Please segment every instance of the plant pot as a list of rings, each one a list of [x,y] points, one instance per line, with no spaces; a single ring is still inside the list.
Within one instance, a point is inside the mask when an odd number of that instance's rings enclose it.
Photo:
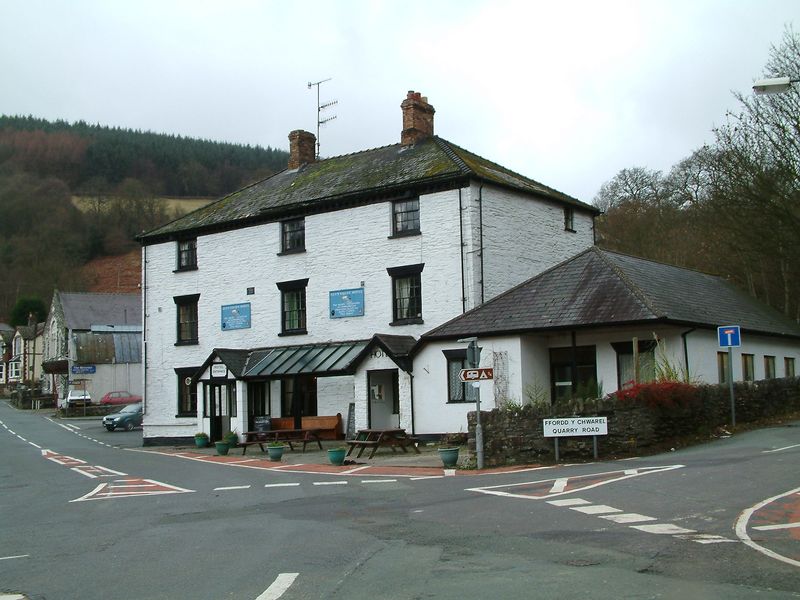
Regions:
[[[267,449],[270,461],[278,462],[281,461],[284,452],[285,446],[267,446]]]
[[[328,450],[328,456],[331,464],[339,466],[343,464],[345,458],[346,450],[345,448],[336,448]]]
[[[445,468],[454,468],[457,464],[459,452],[459,447],[453,448],[439,448],[438,451],[441,459]]]
[[[201,448],[205,448],[208,444],[208,438],[202,437],[195,437],[195,439],[196,447]]]
[[[215,445],[218,455],[227,455],[229,450],[229,446],[227,442],[223,441],[215,441]]]

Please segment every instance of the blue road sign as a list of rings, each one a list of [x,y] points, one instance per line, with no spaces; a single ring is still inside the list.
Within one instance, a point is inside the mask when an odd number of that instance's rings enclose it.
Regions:
[[[718,341],[720,347],[737,347],[741,346],[740,326],[736,325],[730,325],[728,326],[724,326],[718,327]]]

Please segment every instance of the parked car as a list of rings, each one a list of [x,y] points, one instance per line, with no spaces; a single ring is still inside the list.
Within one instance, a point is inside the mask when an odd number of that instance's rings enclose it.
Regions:
[[[87,405],[91,404],[92,400],[89,391],[74,389],[69,391],[66,400],[67,407]]]
[[[101,398],[100,403],[105,405],[112,404],[110,405],[119,404],[130,404],[142,402],[142,397],[138,395],[134,395],[127,391],[113,391],[107,393]]]
[[[102,422],[104,427],[110,432],[116,429],[123,429],[130,431],[142,425],[142,403],[127,405],[117,412],[103,417]]]

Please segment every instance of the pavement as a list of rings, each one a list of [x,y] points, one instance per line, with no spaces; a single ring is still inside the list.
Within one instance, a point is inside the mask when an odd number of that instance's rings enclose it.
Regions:
[[[462,467],[471,458],[466,448],[462,448],[459,457],[459,467],[455,469],[445,469],[438,454],[438,447],[435,443],[419,445],[419,453],[381,448],[371,460],[366,450],[361,458],[355,458],[356,451],[341,466],[331,465],[326,449],[344,446],[342,441],[322,441],[323,449],[309,445],[304,453],[298,444],[293,451],[287,447],[280,462],[270,461],[267,454],[256,445],[248,446],[245,455],[242,448],[231,449],[227,455],[219,457],[213,445],[203,448],[194,446],[146,447],[144,451],[169,455],[192,460],[249,468],[336,475],[379,475],[409,477],[433,477],[471,475],[516,471],[541,467],[537,465],[506,467],[479,470]]]

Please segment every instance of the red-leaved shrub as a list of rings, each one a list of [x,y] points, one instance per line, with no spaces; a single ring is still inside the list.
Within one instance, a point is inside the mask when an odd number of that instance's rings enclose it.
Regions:
[[[695,402],[699,402],[698,387],[689,384],[677,382],[640,383],[617,391],[612,394],[620,403],[635,403],[647,406],[651,408],[663,408],[667,409],[688,407]]]

